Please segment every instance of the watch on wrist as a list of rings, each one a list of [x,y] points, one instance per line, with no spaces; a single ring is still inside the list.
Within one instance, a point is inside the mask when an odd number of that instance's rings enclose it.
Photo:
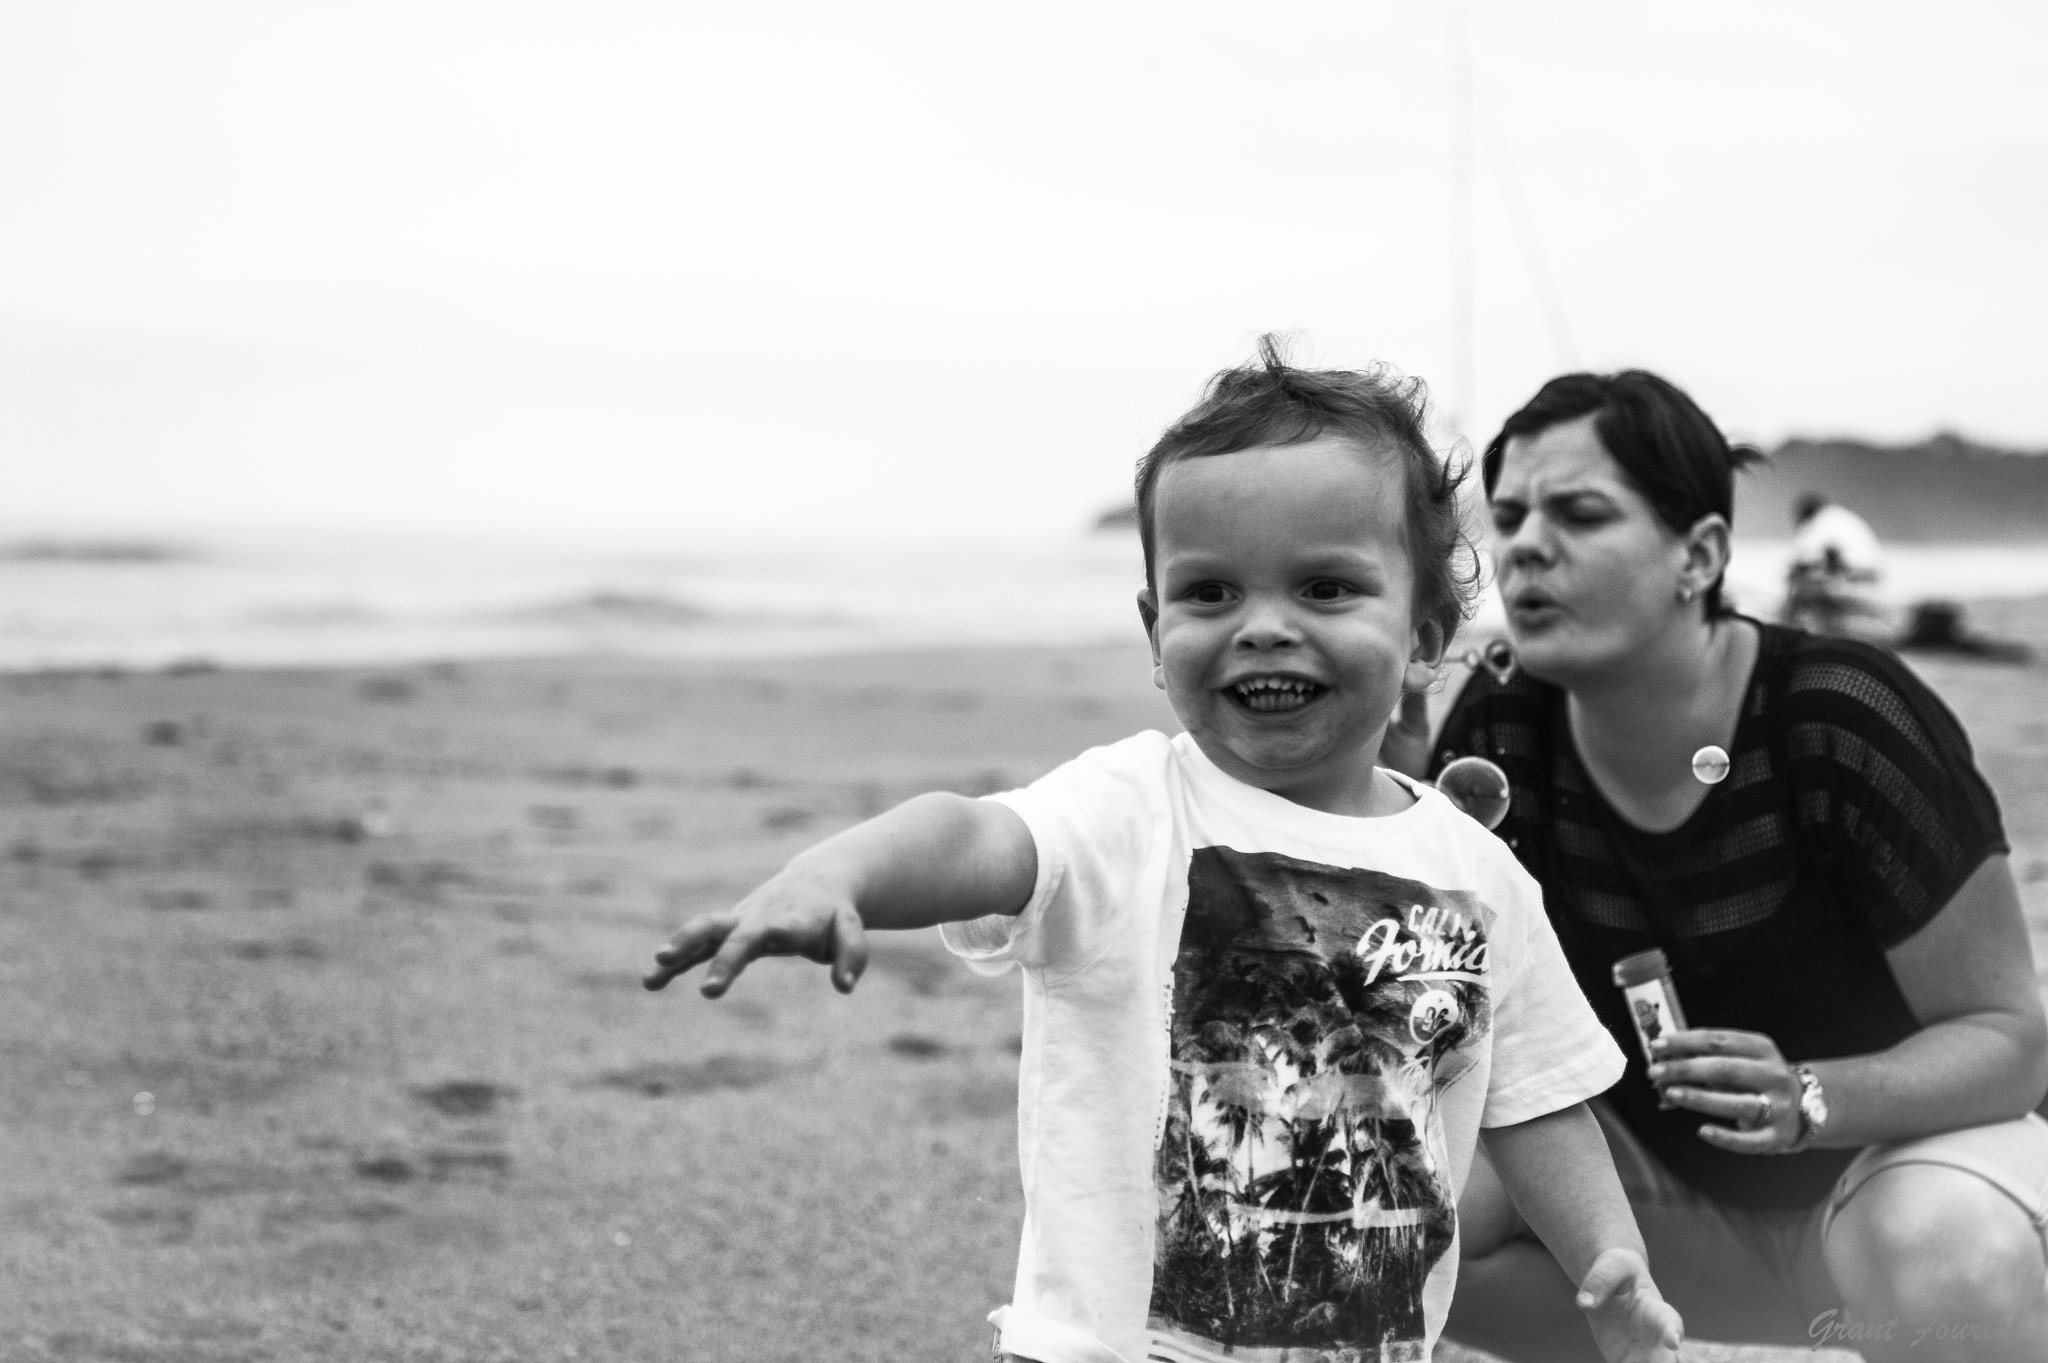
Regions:
[[[1797,1137],[1786,1153],[1802,1151],[1810,1146],[1821,1134],[1829,1118],[1829,1112],[1823,1088],[1819,1079],[1807,1065],[1793,1065],[1791,1069],[1800,1082],[1800,1092],[1798,1100],[1799,1128]]]

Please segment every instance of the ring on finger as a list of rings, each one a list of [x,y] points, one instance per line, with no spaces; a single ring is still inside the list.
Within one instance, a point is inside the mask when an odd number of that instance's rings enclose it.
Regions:
[[[1757,1111],[1742,1123],[1743,1129],[1755,1130],[1769,1125],[1774,1112],[1773,1098],[1768,1093],[1760,1093],[1755,1095],[1758,1101]]]

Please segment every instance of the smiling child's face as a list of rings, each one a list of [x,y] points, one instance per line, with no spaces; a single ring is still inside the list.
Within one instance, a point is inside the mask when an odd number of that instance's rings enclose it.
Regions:
[[[1398,456],[1333,437],[1182,460],[1163,469],[1153,495],[1154,581],[1140,601],[1170,704],[1203,753],[1231,776],[1311,807],[1354,816],[1389,812],[1405,806],[1408,798],[1375,770],[1383,733],[1404,687],[1426,685],[1440,649],[1436,628],[1414,617],[1414,576],[1405,547],[1402,464]]]

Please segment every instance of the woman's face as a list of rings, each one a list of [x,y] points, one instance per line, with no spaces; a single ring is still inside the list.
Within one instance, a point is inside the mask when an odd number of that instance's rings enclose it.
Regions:
[[[1685,540],[1667,528],[1603,447],[1590,414],[1508,442],[1490,501],[1501,591],[1517,656],[1533,675],[1560,683],[1627,665],[1680,617],[1678,589],[1687,560]]]

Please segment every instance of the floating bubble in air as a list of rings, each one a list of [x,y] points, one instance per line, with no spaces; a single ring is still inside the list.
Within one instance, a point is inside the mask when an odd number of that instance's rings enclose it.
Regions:
[[[1509,784],[1505,772],[1497,765],[1484,757],[1466,756],[1449,763],[1438,776],[1435,785],[1456,807],[1489,829],[1497,828],[1507,814],[1510,805]]]

